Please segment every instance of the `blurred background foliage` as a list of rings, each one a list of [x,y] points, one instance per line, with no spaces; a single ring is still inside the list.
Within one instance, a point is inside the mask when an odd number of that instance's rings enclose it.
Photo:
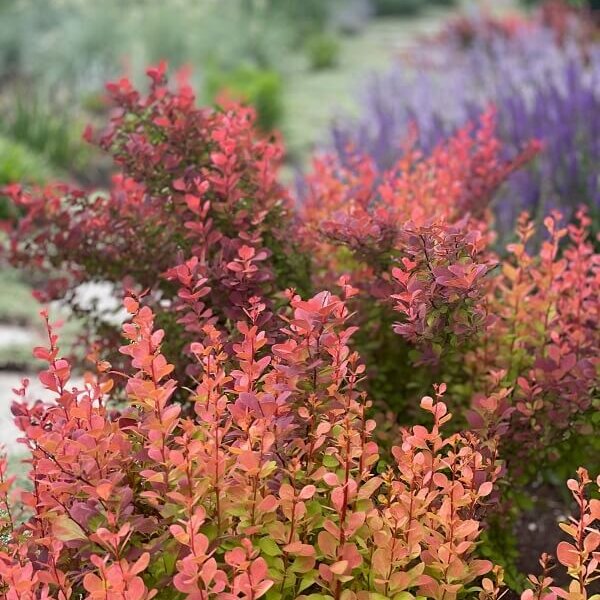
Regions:
[[[223,91],[256,105],[263,130],[281,129],[289,142],[291,160],[297,160],[308,149],[317,129],[304,124],[311,120],[310,107],[327,105],[332,113],[348,78],[359,78],[364,70],[384,66],[392,53],[385,47],[392,29],[405,36],[405,14],[432,9],[453,0],[225,0],[173,0],[167,3],[159,0],[44,0],[0,0],[0,132],[43,156],[48,166],[63,169],[68,162],[68,171],[88,184],[102,181],[101,165],[90,171],[92,158],[78,141],[83,122],[94,118],[94,113],[103,110],[102,95],[104,83],[126,72],[139,85],[143,84],[145,67],[165,58],[174,69],[190,65],[193,75],[192,79],[202,101],[214,102]],[[394,15],[383,25],[373,16]],[[325,97],[314,98],[317,91],[325,89]]]
[[[80,139],[85,123],[105,123],[104,83],[126,73],[138,85],[145,85],[145,67],[166,58],[172,69],[189,67],[201,103],[216,103],[226,95],[256,106],[262,131],[281,130],[288,150],[285,174],[289,181],[306,163],[314,146],[327,143],[333,116],[362,114],[359,90],[365,87],[371,72],[385,72],[391,64],[404,57],[416,42],[441,30],[452,12],[482,7],[499,12],[519,7],[519,0],[255,0],[105,0],[0,0],[0,185],[16,181],[38,183],[57,178],[88,186],[105,186],[111,171],[104,157]],[[401,108],[413,94],[404,84],[386,100]],[[7,216],[7,206],[0,196],[0,217]],[[396,70],[410,71],[405,60]]]
[[[193,81],[202,102],[214,102],[223,91],[257,105],[263,130],[282,129],[289,151],[289,162],[298,164],[323,134],[333,113],[356,108],[352,92],[368,71],[384,68],[417,34],[435,32],[451,7],[469,8],[484,4],[497,10],[517,4],[518,0],[485,1],[471,0],[169,0],[101,0],[0,0],[0,134],[27,146],[33,153],[42,155],[46,167],[66,170],[82,183],[98,184],[106,178],[105,166],[79,140],[83,124],[103,111],[103,87],[106,81],[127,73],[137,85],[144,85],[144,68],[165,58],[172,68],[191,66]],[[415,14],[428,17],[415,20]]]

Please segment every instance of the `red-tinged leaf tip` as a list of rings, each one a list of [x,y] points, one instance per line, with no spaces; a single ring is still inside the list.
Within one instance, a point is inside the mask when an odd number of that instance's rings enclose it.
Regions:
[[[43,347],[35,347],[33,351],[33,356],[41,360],[46,361],[50,360],[50,351],[47,349]]]

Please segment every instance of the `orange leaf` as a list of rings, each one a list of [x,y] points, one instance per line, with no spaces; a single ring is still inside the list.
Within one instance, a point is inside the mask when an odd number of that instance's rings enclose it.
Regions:
[[[487,481],[489,482],[485,482],[479,487],[478,492],[478,496],[483,497],[487,496],[488,495],[492,492],[493,488],[493,486],[492,482]]]
[[[286,545],[283,550],[288,553],[300,556],[312,556],[316,553],[314,547],[308,544],[304,544],[300,542],[293,542]]]
[[[124,305],[126,310],[131,314],[132,314],[136,313],[139,307],[139,303],[132,298],[130,297],[126,297],[124,301]]]
[[[96,488],[96,492],[100,498],[104,500],[108,500],[111,494],[112,490],[112,484],[107,482],[108,483],[103,483],[97,486]]]
[[[597,549],[600,544],[600,533],[596,531],[591,531],[585,538],[584,543],[584,547],[585,551],[589,553],[593,552]]]
[[[62,514],[52,519],[52,533],[54,537],[61,541],[66,542],[80,540],[84,541],[88,539],[88,537],[80,526],[65,514]]]
[[[579,562],[579,554],[575,547],[571,544],[563,541],[558,544],[557,549],[557,557],[560,563],[568,567],[572,567],[576,566]]]
[[[345,560],[342,560],[335,563],[333,563],[330,567],[330,569],[334,574],[339,575],[344,575],[346,571],[348,568],[349,563]]]

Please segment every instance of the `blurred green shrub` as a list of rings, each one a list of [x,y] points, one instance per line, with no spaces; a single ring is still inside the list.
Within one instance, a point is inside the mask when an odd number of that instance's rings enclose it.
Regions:
[[[281,76],[275,70],[257,68],[249,65],[245,65],[231,71],[225,71],[214,68],[208,70],[205,82],[206,93],[212,101],[218,100],[219,95],[223,93],[233,99],[240,100],[256,108],[258,126],[264,132],[270,132],[281,125],[283,114],[283,92]]]
[[[595,4],[597,8],[600,8],[600,0],[562,0],[564,4],[570,6],[578,8],[582,8],[587,6],[593,9]],[[542,4],[547,2],[547,0],[521,0],[521,4],[528,6],[533,6]]]
[[[332,15],[332,11],[339,2],[336,0],[267,0],[268,10],[272,15],[277,14],[293,28],[296,40],[302,39],[306,36],[314,33],[324,31],[328,26]],[[252,3],[257,4],[256,0]]]
[[[35,0],[4,0],[0,5],[0,61],[0,79],[24,82],[57,101],[68,103],[83,91],[101,89],[107,77],[123,67],[120,61],[124,55],[125,27],[127,21],[127,6],[120,6],[117,0],[103,0],[102,4],[83,0],[44,0],[42,9],[40,3]],[[133,0],[127,0],[121,3],[130,6],[134,4]]]
[[[2,113],[0,124],[0,132],[9,138],[22,144],[38,155],[43,156],[47,163],[59,168],[77,171],[84,167],[91,151],[81,138],[81,132],[73,126],[73,118],[71,114],[68,118],[65,109],[45,104],[36,97],[35,92],[10,94],[6,100],[7,108]]]
[[[87,113],[98,115],[104,115],[109,107],[109,106],[103,93],[99,91],[86,94],[81,98],[81,108]]]
[[[146,66],[164,58],[174,68],[187,64],[198,67],[209,61],[231,70],[244,61],[261,67],[282,70],[282,62],[304,33],[306,21],[310,22],[308,4],[321,4],[321,0],[298,3],[294,0],[272,1],[281,8],[270,12],[270,0],[228,0],[222,3],[211,0],[172,0],[166,3],[161,0],[107,0],[97,3],[86,0],[45,0],[41,11],[37,0],[0,0],[0,82],[15,79],[30,85],[58,103],[69,106],[82,96],[102,89],[105,81],[119,76],[125,69],[134,81],[143,82]]]
[[[338,39],[333,33],[326,32],[312,34],[306,41],[306,50],[311,70],[320,70],[333,68],[339,62],[340,46]]]
[[[0,323],[7,323],[16,326],[29,326],[39,324],[39,315],[40,305],[33,297],[31,288],[23,282],[23,276],[24,272],[20,272],[4,264],[0,270],[0,288],[3,294],[0,294]]]
[[[24,180],[28,182],[42,182],[51,176],[51,170],[46,162],[37,154],[22,144],[0,135],[0,185]]]
[[[374,0],[375,13],[380,16],[403,15],[414,15],[421,11],[426,5],[426,0]]]
[[[0,135],[0,186],[12,183],[19,182],[40,183],[51,177],[51,170],[46,162],[37,154],[22,144]],[[10,205],[5,198],[0,193],[0,220],[12,216]]]

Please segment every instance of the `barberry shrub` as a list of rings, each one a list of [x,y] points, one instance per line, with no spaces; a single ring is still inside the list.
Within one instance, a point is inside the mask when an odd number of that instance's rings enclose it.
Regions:
[[[46,318],[50,344],[35,349],[36,356],[48,364],[39,379],[55,400],[15,403],[12,410],[30,454],[29,488],[15,491],[13,478],[6,477],[6,459],[0,456],[0,591],[7,600],[90,598],[136,600],[148,598],[248,599],[269,598],[311,599],[456,598],[469,594],[484,600],[498,598],[502,592],[502,569],[478,557],[478,541],[501,469],[497,441],[470,433],[444,435],[443,430],[451,416],[444,401],[445,385],[436,386],[434,397],[422,397],[421,408],[430,414],[432,425],[401,429],[387,464],[382,464],[361,382],[365,369],[350,345],[356,328],[350,325],[347,301],[357,291],[342,280],[342,297],[323,292],[306,301],[290,291],[288,309],[279,314],[281,339],[272,344],[257,324],[266,306],[253,298],[235,329],[234,361],[223,350],[223,335],[207,323],[205,343],[194,343],[192,352],[200,372],[187,400],[193,409],[186,414],[173,398],[178,383],[161,349],[165,331],[155,328],[153,312],[132,296],[124,301],[132,320],[122,328],[127,343],[119,350],[132,361],[129,374],[110,372],[110,364],[99,363],[96,375],[88,374],[80,388],[70,384],[70,363],[60,356],[55,333]],[[591,481],[585,468],[579,470],[578,479],[568,481],[580,517],[560,526],[573,541],[558,544],[557,557],[573,581],[567,588],[553,585],[548,554],[541,557],[542,575],[529,577],[534,589],[523,591],[522,600],[586,600],[598,573],[600,503],[585,494]],[[118,411],[110,400],[119,398]]]
[[[198,368],[196,388],[189,391],[187,413],[172,399],[179,383],[172,377],[174,370],[160,350],[165,331],[155,328],[153,311],[131,296],[124,303],[132,318],[123,328],[127,342],[120,351],[131,360],[133,372],[110,378],[106,363],[80,387],[70,385],[70,363],[59,355],[56,336],[48,324],[49,346],[34,351],[49,366],[39,378],[55,401],[15,404],[12,408],[29,452],[31,487],[11,500],[11,481],[4,478],[5,463],[0,470],[0,507],[3,511],[0,587],[6,600],[42,598],[198,598],[354,598],[358,599],[426,597],[439,600],[461,597],[467,588],[485,598],[496,598],[498,587],[491,562],[476,558],[481,521],[500,471],[495,444],[470,433],[444,436],[443,426],[451,417],[443,400],[445,385],[438,386],[434,397],[423,397],[420,407],[431,416],[432,426],[400,430],[389,464],[382,465],[372,435],[375,424],[367,415],[369,403],[360,387],[364,368],[349,344],[356,327],[349,325],[346,299],[356,291],[342,281],[343,297],[323,292],[306,301],[289,292],[290,308],[281,314],[279,342],[271,343],[258,324],[267,307],[254,297],[235,327],[232,361],[224,350],[225,338],[211,323],[204,326],[204,343],[193,343],[191,351]],[[128,399],[120,411],[111,406],[111,395]]]
[[[597,599],[599,594],[589,595],[593,588],[592,584],[600,579],[600,531],[597,526],[600,521],[600,500],[588,497],[589,488],[593,483],[586,469],[580,468],[577,473],[577,479],[569,479],[567,484],[577,508],[578,517],[570,517],[569,522],[559,524],[561,528],[567,535],[570,541],[561,541],[556,548],[556,557],[561,566],[566,569],[569,577],[569,587],[553,585],[554,580],[550,573],[554,567],[553,557],[544,553],[540,559],[541,575],[529,575],[529,581],[533,587],[524,591],[521,596],[521,600],[556,600],[560,598],[566,600]],[[600,475],[596,480],[596,487],[600,492]]]
[[[395,399],[392,409],[404,419],[410,418],[413,404],[409,399],[424,392],[440,375],[437,364],[443,353],[445,362],[456,355],[457,343],[482,325],[486,318],[480,302],[484,293],[482,282],[488,279],[498,259],[490,249],[494,234],[491,228],[490,201],[510,174],[533,158],[539,148],[534,141],[510,161],[501,158],[501,146],[495,134],[495,114],[491,108],[476,125],[470,124],[439,145],[427,157],[415,148],[416,135],[409,136],[401,157],[391,169],[381,175],[373,159],[348,146],[345,157],[333,154],[316,157],[312,171],[306,178],[301,207],[305,242],[316,259],[315,280],[326,287],[341,273],[349,273],[362,292],[359,314],[364,320],[361,350],[371,370],[372,392],[376,401]],[[413,363],[428,363],[426,371],[414,372]],[[409,343],[404,345],[393,330]]]
[[[513,412],[510,421],[510,454],[517,462],[533,451],[543,451],[546,455],[551,454],[564,435],[577,436],[595,434],[590,413],[597,412],[599,404],[600,361],[598,355],[600,343],[600,256],[594,249],[590,234],[590,219],[582,209],[574,223],[564,227],[559,214],[549,215],[544,222],[546,237],[536,257],[527,250],[528,242],[534,234],[534,227],[524,214],[519,223],[517,242],[508,246],[509,256],[503,261],[497,274],[488,284],[487,294],[482,303],[491,318],[473,339],[471,350],[465,353],[464,363],[474,394],[489,394],[492,389],[503,389],[503,411],[509,404]]]
[[[592,449],[597,438],[600,379],[599,357],[600,257],[594,250],[588,214],[582,209],[567,228],[558,212],[548,215],[540,227],[521,217],[514,241],[506,250],[496,245],[492,200],[507,176],[531,159],[540,147],[534,142],[508,163],[494,132],[494,111],[486,113],[479,127],[468,126],[424,156],[409,141],[397,162],[385,173],[376,167],[375,157],[364,156],[348,145],[343,152],[318,158],[305,183],[302,210],[307,240],[320,268],[315,270],[319,285],[328,286],[340,273],[348,273],[361,292],[350,301],[362,324],[356,340],[368,368],[370,396],[385,415],[404,423],[419,421],[418,400],[435,381],[447,381],[455,419],[451,425],[467,426],[485,436],[500,437],[500,450],[511,485],[504,489],[502,518],[495,515],[490,539],[512,544],[508,502],[528,495],[526,485],[552,468],[571,472],[582,461],[595,472],[599,465]],[[509,561],[496,547],[487,554]],[[511,567],[511,585],[517,583]]]
[[[409,147],[397,165],[380,177],[369,157],[355,157],[351,166],[334,155],[319,159],[307,181],[302,217],[314,255],[322,257],[321,284],[347,272],[362,292],[352,300],[359,315],[368,315],[360,350],[373,370],[372,392],[376,400],[391,404],[400,419],[410,418],[414,400],[436,380],[447,381],[455,404],[452,408],[476,427],[490,427],[495,435],[501,427],[510,464],[527,464],[521,460],[540,450],[548,454],[569,429],[591,433],[588,412],[598,406],[599,360],[600,255],[594,252],[588,215],[581,209],[574,224],[564,227],[557,212],[545,218],[546,237],[536,257],[528,250],[536,227],[524,215],[519,224],[516,242],[508,246],[508,255],[499,255],[494,249],[493,221],[489,207],[493,194],[506,177],[538,151],[535,142],[508,164],[498,156],[500,146],[494,135],[494,113],[488,111],[479,129],[468,127],[424,157]],[[492,395],[497,417],[486,424],[477,414],[482,401],[489,403]],[[404,341],[394,342],[392,331]]]
[[[126,289],[148,290],[147,302],[155,311],[157,320],[170,332],[168,356],[179,356],[209,322],[225,332],[240,318],[249,298],[258,295],[270,306],[276,292],[293,285],[301,290],[307,281],[304,257],[295,249],[293,216],[287,192],[278,181],[278,171],[284,151],[280,142],[273,137],[267,139],[256,132],[254,109],[231,103],[221,109],[197,108],[193,92],[181,74],[174,89],[169,87],[164,63],[147,71],[151,82],[149,92],[142,96],[126,78],[106,86],[114,107],[109,127],[99,135],[87,130],[86,135],[111,155],[118,170],[108,192],[88,192],[62,184],[29,191],[13,185],[7,189],[22,216],[14,222],[5,253],[13,264],[35,275],[40,284],[35,292],[42,301],[65,299],[88,326],[92,338],[106,350],[118,346],[119,328],[108,316],[80,303],[76,291],[79,284],[98,281],[112,284],[119,308]],[[262,317],[266,325],[271,313],[265,310]]]
[[[501,594],[502,572],[478,554],[479,535],[501,492],[493,486],[501,475],[515,476],[528,459],[546,457],[565,433],[590,434],[588,412],[598,406],[600,261],[589,240],[589,219],[583,210],[574,225],[564,229],[557,214],[546,218],[547,238],[537,256],[529,248],[533,227],[524,216],[508,256],[496,254],[490,202],[500,185],[539,150],[534,142],[507,162],[494,133],[493,111],[423,157],[409,142],[400,161],[384,175],[351,149],[346,159],[318,158],[297,211],[276,178],[282,146],[254,134],[252,110],[234,106],[219,110],[197,109],[186,82],[171,91],[162,66],[149,72],[153,84],[143,97],[125,79],[108,87],[119,107],[98,143],[112,154],[121,170],[109,194],[88,194],[59,185],[31,192],[12,186],[8,192],[25,215],[14,226],[7,251],[14,264],[51,275],[39,292],[41,299],[64,298],[76,307],[75,292],[80,282],[112,281],[131,318],[122,329],[128,342],[116,353],[118,329],[88,313],[98,371],[77,388],[70,383],[71,362],[59,355],[56,335],[48,324],[49,347],[35,349],[35,356],[49,364],[40,381],[56,396],[54,402],[16,403],[13,410],[30,455],[30,490],[15,491],[0,460],[0,581],[6,598],[283,598],[406,600],[416,596],[445,600],[476,594],[488,600]],[[573,545],[559,547],[558,558],[578,579],[570,592],[548,592],[548,573],[534,582],[538,593],[584,598],[596,567],[597,537],[586,537],[597,512],[592,500],[584,507]],[[396,412],[384,438],[372,418],[382,407]],[[342,290],[313,295],[309,289]]]

